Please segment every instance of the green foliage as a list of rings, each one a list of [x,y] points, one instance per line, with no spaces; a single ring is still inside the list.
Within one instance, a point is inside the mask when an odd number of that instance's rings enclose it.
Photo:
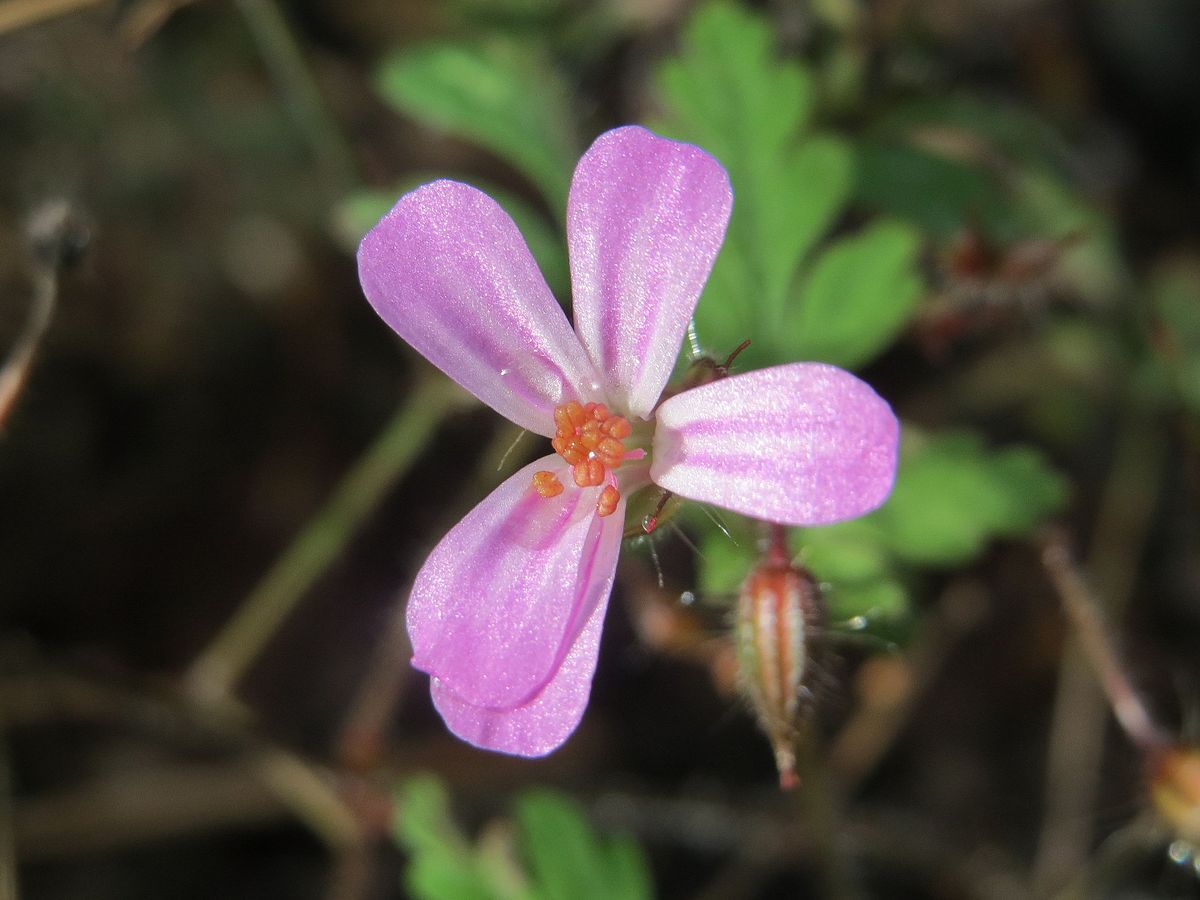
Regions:
[[[1028,110],[963,92],[914,100],[892,108],[871,128],[871,138],[861,144],[856,199],[865,206],[904,218],[945,240],[969,223],[979,225],[992,238],[1005,242],[1026,238],[1074,237],[1076,242],[1057,267],[1065,282],[1075,286],[1079,294],[1094,300],[1114,296],[1126,281],[1111,217],[1081,192],[1070,176],[1070,160],[1059,135]]]
[[[854,182],[854,151],[844,139],[812,131],[810,122],[815,101],[812,75],[796,61],[778,58],[771,29],[762,17],[725,2],[713,2],[696,12],[683,36],[679,55],[660,64],[655,80],[665,108],[659,131],[703,146],[726,166],[734,189],[735,203],[726,241],[696,313],[699,335],[712,346],[733,346],[749,335],[754,341],[743,360],[751,366],[790,361],[811,351],[816,357],[850,364],[862,364],[887,346],[907,321],[922,287],[915,267],[916,235],[899,236],[898,224],[849,242],[831,256],[820,258],[804,280],[809,289],[797,290],[798,276],[811,264],[812,250],[844,211]],[[876,250],[885,256],[867,267],[890,282],[874,282],[870,276],[855,283],[856,294],[844,302],[826,293],[845,278],[842,257],[856,265]]]
[[[893,494],[880,509],[859,520],[792,531],[792,548],[824,587],[831,621],[864,619],[871,631],[892,634],[910,617],[910,597],[905,583],[912,566],[963,566],[979,556],[993,539],[1029,537],[1047,518],[1061,510],[1067,498],[1067,484],[1032,447],[1018,446],[990,451],[980,436],[963,430],[929,437],[907,427],[900,466]],[[746,520],[734,520],[734,540],[714,530],[702,538],[698,577],[701,590],[712,596],[733,596],[758,556],[752,526]]]
[[[735,596],[749,570],[757,562],[756,541],[747,521],[739,517],[735,521],[739,530],[733,538],[710,527],[704,534],[697,560],[697,582],[702,593],[708,597],[718,598]]]
[[[393,832],[396,842],[411,855],[405,878],[406,889],[417,900],[646,900],[654,895],[648,866],[640,847],[628,836],[601,837],[594,832],[579,805],[564,795],[543,789],[528,791],[516,800],[516,842],[511,828],[503,825],[492,828],[473,846],[453,821],[445,788],[434,776],[420,776],[405,783],[400,789]]]
[[[960,230],[972,216],[992,233],[1011,232],[1012,211],[1007,197],[999,184],[981,169],[906,143],[899,139],[866,140],[859,145],[858,168],[855,196],[862,205],[906,220],[937,237],[948,238]]]
[[[588,824],[581,807],[565,795],[545,790],[533,790],[519,799],[516,806],[516,815],[534,881],[539,886],[539,895],[547,900],[632,900],[651,896],[652,890],[647,864],[637,844],[625,836],[601,840]]]
[[[1036,449],[1020,446],[990,452],[978,435],[963,431],[922,439],[909,430],[896,484],[889,501],[867,521],[879,529],[881,541],[900,558],[911,563],[927,565],[956,565],[971,561],[993,538],[1027,536],[1047,517],[1061,509],[1068,495],[1065,480],[1050,468]]]
[[[439,780],[431,776],[413,778],[403,786],[399,794],[394,825],[395,840],[411,854],[411,861],[405,873],[406,888],[412,896],[426,900],[484,900],[497,896],[491,890],[482,867],[475,858],[472,849],[451,818],[448,795]]]
[[[800,301],[785,331],[800,358],[824,361],[848,367],[865,363],[886,347],[911,318],[924,287],[915,269],[921,241],[916,231],[902,222],[880,221],[849,237],[836,242],[818,257],[800,292]]]
[[[1157,348],[1180,399],[1194,412],[1200,412],[1200,261],[1185,257],[1164,261],[1152,274],[1149,289],[1152,310],[1160,333]]]
[[[557,214],[563,214],[570,177],[579,152],[568,101],[569,92],[546,54],[534,45],[510,41],[493,41],[485,43],[440,43],[417,46],[393,53],[382,65],[376,81],[383,98],[400,111],[445,130],[476,141],[513,165],[541,189]]]

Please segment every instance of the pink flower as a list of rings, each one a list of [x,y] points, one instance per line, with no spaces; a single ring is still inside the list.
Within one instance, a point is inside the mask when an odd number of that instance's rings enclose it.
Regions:
[[[601,134],[574,172],[568,203],[567,228],[574,303],[574,330],[556,302],[512,220],[486,195],[464,184],[441,179],[406,194],[363,240],[358,255],[361,284],[374,309],[400,336],[481,401],[529,431],[553,438],[556,451],[510,477],[440,540],[417,576],[406,613],[416,667],[430,674],[433,701],[452,732],[476,746],[523,756],[541,756],[560,746],[577,726],[587,702],[622,534],[626,496],[651,482],[685,497],[788,526],[822,524],[858,516],[878,506],[892,489],[899,427],[889,406],[859,379],[830,365],[797,363],[724,378],[660,401],[693,310],[723,239],[733,200],[723,167],[697,147],[664,139],[636,126]]]

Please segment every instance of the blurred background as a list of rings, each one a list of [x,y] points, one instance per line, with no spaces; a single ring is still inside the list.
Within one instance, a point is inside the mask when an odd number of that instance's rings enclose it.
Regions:
[[[747,4],[669,0],[305,0],[0,0],[0,883],[0,898],[781,898],[1198,897],[1200,608],[1200,16],[1191,0],[800,0]],[[683,506],[668,526],[624,549],[589,711],[568,745],[540,761],[477,752],[448,734],[429,703],[425,676],[410,670],[401,614],[410,582],[435,540],[509,473],[545,450],[493,414],[452,389],[378,320],[359,292],[353,254],[359,238],[406,189],[437,176],[464,180],[492,193],[517,220],[557,295],[570,306],[562,219],[573,164],[599,132],[632,121],[704,146],[728,167],[737,199],[728,238],[696,316],[702,348],[718,361],[749,337],[737,370],[808,358],[853,368],[897,408],[905,436],[894,497],[865,520],[790,534],[791,549],[822,585],[827,623],[813,639],[795,792],[781,792],[770,746],[739,690],[729,626],[738,586],[759,557],[756,524]]]

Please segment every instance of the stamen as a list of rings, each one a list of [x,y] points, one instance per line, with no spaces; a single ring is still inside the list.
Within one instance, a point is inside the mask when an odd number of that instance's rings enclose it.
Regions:
[[[564,486],[558,477],[553,473],[549,471],[539,471],[534,474],[533,479],[533,484],[535,489],[542,497],[549,498],[559,495],[565,490]]]
[[[555,408],[553,415],[557,432],[550,442],[556,453],[571,467],[572,478],[576,486],[581,488],[605,486],[597,500],[597,512],[601,517],[614,513],[621,496],[612,473],[627,459],[641,459],[645,453],[639,449],[627,451],[622,442],[632,434],[632,426],[624,417],[613,415],[605,404],[593,402],[583,404],[572,400]],[[537,472],[534,477],[534,488],[544,497],[558,496],[564,489],[561,481],[552,472]]]
[[[598,516],[603,517],[610,515],[615,511],[620,499],[620,492],[612,485],[607,485],[600,494],[596,507]]]
[[[630,435],[632,431],[632,427],[628,421],[622,417],[612,417],[605,421],[601,426],[601,430],[613,438],[619,441],[624,439]]]
[[[597,486],[603,483],[605,473],[604,466],[598,458],[590,457],[574,466],[573,471],[574,481],[579,488]]]

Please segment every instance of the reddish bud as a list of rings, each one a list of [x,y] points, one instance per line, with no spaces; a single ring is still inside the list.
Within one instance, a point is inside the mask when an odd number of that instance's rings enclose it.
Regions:
[[[738,600],[736,635],[741,684],[774,751],[782,789],[790,789],[798,783],[795,771],[795,744],[803,708],[801,702],[809,669],[812,630],[819,624],[821,601],[817,584],[805,569],[792,565],[773,551],[768,557],[751,571],[743,583]]]

